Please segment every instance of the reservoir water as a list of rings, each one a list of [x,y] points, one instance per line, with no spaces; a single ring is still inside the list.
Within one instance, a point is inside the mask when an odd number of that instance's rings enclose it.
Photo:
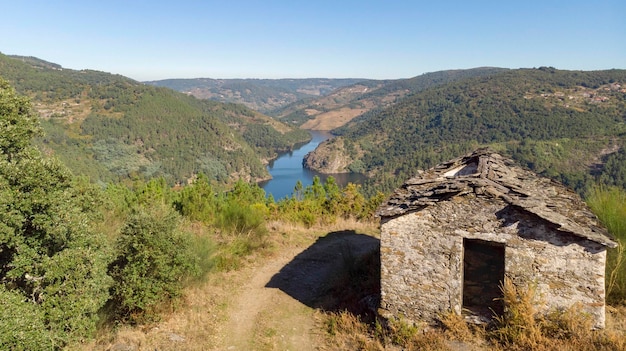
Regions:
[[[297,182],[299,179],[304,187],[311,185],[314,177],[319,176],[323,183],[330,176],[334,177],[340,186],[344,186],[350,182],[355,183],[360,183],[365,179],[363,175],[355,174],[336,174],[328,175],[305,169],[302,165],[302,161],[305,155],[313,150],[322,142],[332,137],[330,133],[318,131],[309,131],[312,137],[311,141],[296,149],[290,152],[279,155],[278,158],[271,162],[267,168],[272,177],[269,181],[258,183],[265,191],[267,195],[272,194],[275,200],[279,200],[292,195]]]

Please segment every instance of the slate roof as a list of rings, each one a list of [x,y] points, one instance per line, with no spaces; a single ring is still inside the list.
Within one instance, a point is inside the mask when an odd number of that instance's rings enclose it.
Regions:
[[[514,161],[503,157],[488,148],[482,148],[472,153],[443,163],[408,180],[392,194],[390,198],[379,207],[377,215],[381,217],[394,217],[417,211],[441,201],[446,201],[454,197],[471,193],[490,198],[500,198],[509,204],[539,217],[556,225],[559,230],[596,242],[608,247],[617,247],[616,243],[601,225],[596,217],[577,194],[559,183],[516,165]]]

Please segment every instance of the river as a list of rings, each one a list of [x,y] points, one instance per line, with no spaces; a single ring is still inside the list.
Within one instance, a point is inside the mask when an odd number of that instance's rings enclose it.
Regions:
[[[332,175],[340,186],[344,186],[350,182],[355,183],[360,183],[366,178],[362,175],[358,174],[336,174],[328,175],[305,169],[302,165],[302,161],[305,155],[316,148],[320,143],[332,137],[331,133],[318,131],[309,131],[312,137],[311,141],[298,148],[291,152],[281,154],[267,166],[267,168],[273,179],[259,184],[265,191],[267,195],[272,194],[275,199],[278,200],[292,195],[295,185],[299,179],[304,187],[312,184],[313,179],[317,174],[323,182]]]

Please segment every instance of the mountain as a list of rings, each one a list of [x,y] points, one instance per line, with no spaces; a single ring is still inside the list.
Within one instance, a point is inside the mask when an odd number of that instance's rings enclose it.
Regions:
[[[509,70],[457,80],[409,94],[390,106],[371,110],[333,132],[340,136],[322,144],[306,158],[305,165],[309,168],[326,173],[347,172],[365,173],[371,177],[371,184],[380,190],[391,190],[419,170],[431,167],[442,161],[465,153],[479,146],[490,146],[509,155],[533,170],[558,179],[575,188],[583,189],[589,182],[597,165],[611,161],[611,157],[621,157],[626,138],[626,70],[591,71],[564,71],[542,66],[538,69]],[[626,171],[618,166],[614,169],[617,174]]]
[[[77,174],[83,174],[98,182],[125,181],[161,176],[171,183],[184,183],[200,172],[205,173],[214,183],[225,184],[239,179],[252,180],[269,179],[264,164],[279,152],[290,150],[295,144],[307,141],[310,137],[306,131],[295,129],[242,105],[221,103],[199,99],[165,88],[150,86],[119,75],[89,70],[72,70],[35,58],[10,57],[0,54],[0,77],[9,81],[19,93],[30,96],[35,109],[39,112],[45,136],[38,141],[44,152],[56,155]]]
[[[150,85],[166,87],[203,99],[207,99],[227,103],[239,103],[258,111],[269,114],[276,109],[305,98],[324,96],[338,88],[354,84],[364,79],[328,79],[320,78],[298,79],[220,79],[198,78],[196,79],[170,79],[144,82]]]
[[[331,130],[339,127],[373,109],[381,109],[392,105],[399,101],[406,96],[433,87],[469,77],[490,75],[506,70],[501,68],[482,67],[465,70],[450,70],[423,74],[414,78],[395,80],[362,81],[352,85],[340,88],[325,96],[298,101],[282,108],[271,112],[271,114],[289,124],[301,126],[302,128],[316,130]]]

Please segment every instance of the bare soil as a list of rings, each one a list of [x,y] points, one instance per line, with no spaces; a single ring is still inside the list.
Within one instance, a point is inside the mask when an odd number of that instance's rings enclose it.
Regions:
[[[304,250],[291,248],[285,249],[259,267],[253,270],[227,311],[228,321],[220,334],[222,349],[235,350],[314,350],[321,346],[322,340],[315,320],[316,310],[332,308],[332,289],[335,285],[335,279],[352,260],[378,249],[379,239],[352,231],[336,231],[319,238],[310,246]]]
[[[354,109],[346,107],[319,114],[313,119],[309,120],[302,125],[300,128],[312,130],[331,130],[340,127],[344,125],[353,119],[368,111],[368,109]]]

